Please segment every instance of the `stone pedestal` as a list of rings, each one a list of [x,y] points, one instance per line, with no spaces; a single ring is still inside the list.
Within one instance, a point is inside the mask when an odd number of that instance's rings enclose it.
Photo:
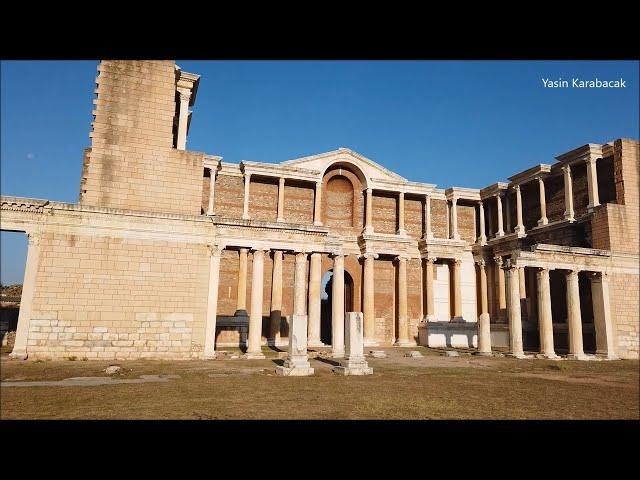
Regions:
[[[307,350],[307,315],[293,315],[289,335],[289,344],[288,357],[285,361],[283,366],[276,367],[276,374],[284,376],[310,376],[314,374],[314,370],[309,364]]]
[[[369,367],[363,353],[363,320],[361,312],[348,312],[346,320],[345,337],[345,359],[337,366],[332,369],[332,372],[343,375],[372,375],[373,369]]]

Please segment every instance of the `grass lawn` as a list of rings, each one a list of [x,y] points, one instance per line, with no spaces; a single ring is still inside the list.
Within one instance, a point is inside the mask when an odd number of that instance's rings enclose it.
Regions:
[[[0,357],[0,375],[2,383],[26,381],[58,381],[73,377],[108,377],[103,370],[112,363],[122,366],[124,371],[111,377],[118,380],[138,379],[142,375],[180,376],[157,382],[86,386],[63,386],[0,387],[0,419],[639,419],[639,362],[634,360],[581,362],[577,361],[520,360],[509,358],[490,358],[470,356],[444,357],[438,351],[421,347],[413,347],[423,353],[423,358],[404,358],[403,353],[409,349],[387,348],[388,359],[367,358],[375,374],[363,377],[345,377],[332,374],[329,359],[310,359],[317,374],[312,377],[281,377],[275,375],[274,369],[280,362],[276,353],[265,348],[266,360],[221,359],[212,361],[21,361],[9,359],[6,350]]]

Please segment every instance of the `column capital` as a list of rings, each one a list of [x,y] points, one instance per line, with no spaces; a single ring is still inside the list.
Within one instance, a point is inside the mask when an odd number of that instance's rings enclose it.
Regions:
[[[547,266],[540,266],[536,267],[538,269],[537,273],[540,274],[542,274],[546,272],[548,273],[551,269]]]
[[[210,256],[215,256],[219,257],[224,249],[224,245],[220,244],[207,244],[207,248],[209,252]]]
[[[248,172],[244,172],[243,175],[245,180],[250,180],[251,175],[252,174]]]
[[[595,165],[598,159],[602,159],[600,157],[596,157],[589,155],[584,160],[585,164],[590,164]]]
[[[570,174],[571,172],[571,166],[567,164],[562,166],[561,167],[562,171],[566,174]]]
[[[483,200],[481,199],[479,200],[478,201],[478,205],[481,207],[483,207]]]
[[[452,204],[455,205],[457,204],[458,196],[456,195],[452,195],[451,200]]]
[[[544,177],[540,175],[536,177],[537,180],[539,184],[544,184]]]
[[[240,253],[247,254],[250,249],[246,247],[243,247],[239,248]]]
[[[516,270],[523,267],[517,265],[512,259],[507,259],[504,263],[503,268],[506,270]]]
[[[493,197],[494,197],[499,200],[501,200],[504,195],[503,192],[499,191],[495,193],[494,192]]]
[[[279,183],[280,185],[284,185],[286,180],[285,177],[279,177]]]
[[[600,271],[592,271],[594,272],[589,272],[589,275],[591,282],[597,282],[608,281],[610,275],[606,272]]]
[[[344,252],[340,251],[334,251],[329,253],[329,256],[333,258],[344,257],[346,257],[345,256]]]
[[[361,260],[362,259],[365,259],[370,258],[377,259],[379,258],[379,254],[378,253],[370,252],[365,252],[360,255]]]
[[[295,251],[296,262],[301,262],[306,261],[308,254],[308,252],[304,251]]]
[[[519,191],[520,189],[520,185],[519,183],[514,185],[513,184],[513,188],[515,191]]]
[[[580,271],[579,269],[571,269],[566,271],[566,274],[569,279],[569,277],[573,278],[577,278],[578,275]]]
[[[372,193],[373,189],[372,187],[367,187],[363,189],[364,192],[370,194]]]
[[[455,259],[452,259],[451,263],[457,265],[455,266],[460,266],[462,263],[462,259],[458,258],[453,258]]]
[[[480,267],[484,268],[486,266],[486,262],[484,258],[477,260],[475,260],[475,264],[479,266]]]
[[[251,249],[252,253],[262,252],[264,255],[264,253],[268,253],[270,250],[269,248],[263,247],[252,247]]]
[[[502,256],[494,256],[493,259],[496,265],[500,266],[501,268],[503,265],[503,260]]]
[[[187,102],[190,100],[192,92],[189,88],[178,87],[177,90],[180,96],[181,101],[185,101]]]
[[[401,254],[394,257],[395,262],[396,261],[405,261],[410,260],[411,257],[409,255],[405,254]]]
[[[437,257],[428,255],[429,256],[424,257],[425,261],[431,264],[433,264],[437,261]]]

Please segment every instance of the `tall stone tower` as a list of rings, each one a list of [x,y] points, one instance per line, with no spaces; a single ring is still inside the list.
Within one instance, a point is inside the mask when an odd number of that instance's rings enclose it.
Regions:
[[[186,137],[189,121],[188,107],[194,104],[200,76],[180,71],[174,61],[124,61],[104,60],[99,63],[96,83],[91,140],[91,147],[85,150],[80,191],[80,205],[140,211],[199,215],[202,194],[203,153],[185,151]]]

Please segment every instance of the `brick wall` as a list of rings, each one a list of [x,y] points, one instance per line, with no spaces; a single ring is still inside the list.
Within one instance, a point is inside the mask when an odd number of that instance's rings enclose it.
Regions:
[[[394,332],[395,310],[395,287],[396,269],[391,259],[379,259],[374,261],[375,291],[375,297],[374,301],[375,307],[375,318],[376,320],[375,333],[376,338],[385,341],[391,341],[395,336]]]
[[[376,191],[374,191],[372,199],[373,211],[373,221],[374,231],[380,233],[390,233],[392,234],[397,232],[398,220],[397,212],[398,204],[398,194]]]
[[[34,292],[32,317],[27,348],[33,357],[122,358],[156,357],[171,358],[183,358],[196,355],[202,351],[208,282],[208,254],[204,246],[172,242],[100,237],[85,237],[50,233],[43,236],[38,273]]]
[[[315,186],[307,182],[301,182],[287,181],[285,188],[284,217],[286,222],[302,224],[309,224],[313,223]]]
[[[252,219],[275,222],[277,217],[278,197],[278,179],[274,178],[252,178],[250,188],[249,214]]]
[[[423,221],[424,217],[423,213],[424,209],[424,201],[419,198],[412,198],[409,196],[405,195],[405,229],[411,237],[418,239],[422,237],[423,229]]]
[[[458,229],[461,239],[465,240],[470,243],[475,243],[476,236],[475,215],[475,206],[460,205],[458,204],[456,209],[457,211],[457,219]]]
[[[97,80],[97,96],[95,102],[95,118],[93,125],[91,150],[83,168],[83,178],[87,179],[81,184],[81,204],[86,205],[156,212],[199,215],[201,210],[203,154],[194,152],[180,151],[173,148],[173,121],[176,109],[175,63],[171,61],[101,61]]]
[[[446,200],[431,199],[431,227],[435,238],[448,238],[447,204]]]
[[[243,177],[239,176],[225,175],[219,174],[216,179],[214,203],[216,216],[232,218],[241,218],[243,213],[244,189]]]

